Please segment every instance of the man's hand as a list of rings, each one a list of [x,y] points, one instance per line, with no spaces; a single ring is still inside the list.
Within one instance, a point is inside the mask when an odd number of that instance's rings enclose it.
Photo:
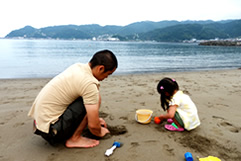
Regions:
[[[111,133],[110,132],[107,128],[103,127],[101,127],[101,133],[100,137],[104,137],[107,133]]]
[[[107,125],[104,119],[103,118],[99,118],[99,119],[101,126],[102,126],[106,128],[107,128]]]
[[[107,130],[107,125],[105,121],[101,118],[99,118],[99,111],[98,111],[99,109],[98,104],[94,104],[96,105],[85,105],[87,113],[88,125],[90,132],[95,135],[101,137],[105,136],[108,133],[110,133],[108,129]]]
[[[107,125],[104,119],[103,118],[99,118],[100,123],[102,127],[101,128],[101,137],[104,137],[107,133],[111,133],[110,132],[107,128]]]

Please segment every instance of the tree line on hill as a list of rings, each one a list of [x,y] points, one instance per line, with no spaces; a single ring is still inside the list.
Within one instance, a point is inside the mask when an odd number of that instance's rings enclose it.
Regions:
[[[37,29],[33,27],[29,26],[10,32],[5,38],[17,38],[40,39],[91,39],[101,37],[102,35],[106,35],[110,37],[115,38],[121,41],[146,41],[169,42],[181,42],[185,40],[197,39],[198,40],[206,40],[218,38],[220,39],[237,38],[241,38],[241,19],[239,20],[235,20],[213,21],[209,20],[205,21],[161,21],[159,22],[145,21],[133,23],[125,26],[115,26],[113,25],[101,26],[97,24],[85,25],[69,25],[53,26]]]

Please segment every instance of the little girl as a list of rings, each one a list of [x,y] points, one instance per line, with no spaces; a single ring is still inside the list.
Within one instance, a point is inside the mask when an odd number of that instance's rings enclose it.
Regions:
[[[189,130],[191,130],[195,128],[200,125],[200,121],[198,116],[197,109],[195,105],[188,95],[185,94],[181,91],[179,91],[179,87],[177,83],[174,79],[169,78],[165,78],[161,80],[157,86],[157,90],[158,92],[161,96],[160,97],[161,105],[164,111],[168,110],[167,111],[167,113],[158,117],[155,117],[154,121],[158,124],[159,123],[164,120],[168,120],[167,121],[169,124],[164,125],[166,129],[172,131],[184,131],[184,129]]]

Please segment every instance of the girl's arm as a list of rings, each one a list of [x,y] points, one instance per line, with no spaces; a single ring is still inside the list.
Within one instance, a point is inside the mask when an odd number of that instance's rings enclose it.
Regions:
[[[159,117],[160,121],[167,120],[165,119],[170,119],[174,118],[176,110],[176,108],[179,106],[175,105],[171,105],[167,111],[167,113],[163,115],[160,115]]]

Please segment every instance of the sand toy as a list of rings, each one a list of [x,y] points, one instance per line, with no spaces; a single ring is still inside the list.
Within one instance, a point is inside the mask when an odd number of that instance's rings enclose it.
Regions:
[[[105,155],[107,156],[109,156],[114,153],[112,152],[117,148],[121,147],[123,144],[119,142],[114,142],[111,148],[106,150]]]
[[[136,111],[136,113],[135,117],[136,121],[142,124],[147,124],[151,122],[151,119],[153,111],[152,110],[144,109],[140,109]]]
[[[216,157],[210,156],[207,157],[203,158],[199,158],[199,161],[220,161],[222,160]]]

